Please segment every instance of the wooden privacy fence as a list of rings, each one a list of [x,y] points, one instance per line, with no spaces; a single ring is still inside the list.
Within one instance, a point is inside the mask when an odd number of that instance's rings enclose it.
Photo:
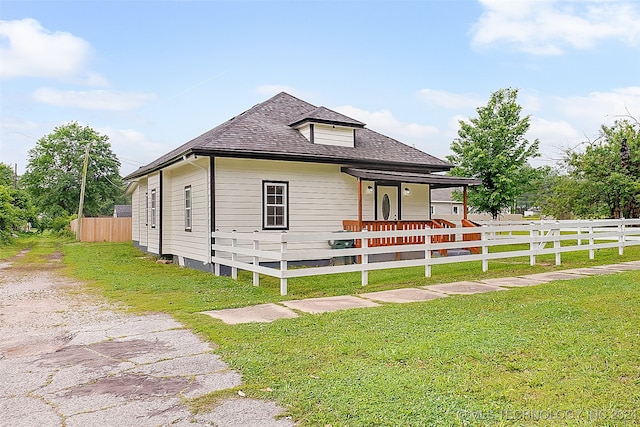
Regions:
[[[132,237],[132,218],[128,217],[122,218],[105,217],[103,218],[82,218],[82,234],[79,239],[82,242],[124,242],[131,241]],[[77,237],[78,224],[78,220],[76,219],[71,222],[71,229]]]
[[[603,248],[617,248],[621,256],[625,246],[640,245],[640,219],[569,221],[539,222],[522,225],[495,225],[450,229],[455,231],[457,241],[432,242],[431,237],[442,233],[442,229],[423,229],[378,231],[306,233],[284,233],[277,234],[261,232],[245,233],[214,231],[212,235],[212,261],[216,275],[220,275],[220,265],[231,267],[231,276],[236,280],[239,269],[253,272],[253,284],[259,286],[259,274],[280,278],[280,293],[286,296],[289,278],[360,271],[362,286],[368,284],[368,272],[374,270],[420,266],[425,268],[425,276],[430,277],[432,265],[472,261],[481,261],[483,272],[488,270],[490,260],[524,257],[529,257],[531,265],[535,265],[537,256],[551,254],[555,255],[555,265],[561,265],[561,253],[575,251],[588,251],[590,259],[594,259],[596,250]],[[361,261],[356,264],[288,269],[291,262],[331,259],[335,257],[355,257]],[[480,240],[473,240],[473,246],[480,248],[480,252],[448,257],[431,257],[435,253],[444,250],[458,249],[464,245],[470,245],[463,237],[471,233],[480,235]],[[356,248],[331,249],[327,242],[339,239],[360,241]],[[407,238],[422,242],[418,244],[403,244],[372,247],[371,243],[386,239],[403,243]],[[374,261],[375,256],[410,252],[412,258]]]

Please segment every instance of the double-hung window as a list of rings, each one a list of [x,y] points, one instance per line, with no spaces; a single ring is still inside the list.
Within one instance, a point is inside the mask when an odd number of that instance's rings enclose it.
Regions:
[[[288,182],[275,182],[263,181],[263,229],[288,229]]]
[[[150,224],[151,222],[151,228],[155,228],[156,226],[156,189],[151,190],[151,219]]]
[[[192,197],[191,186],[186,186],[184,189],[184,211],[185,227],[185,231],[192,231]]]

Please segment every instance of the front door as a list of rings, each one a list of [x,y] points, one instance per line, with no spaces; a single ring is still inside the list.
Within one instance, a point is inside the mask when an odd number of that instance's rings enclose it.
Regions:
[[[376,204],[377,214],[376,220],[394,221],[400,219],[398,216],[399,209],[398,208],[398,187],[392,186],[377,186],[377,200]]]

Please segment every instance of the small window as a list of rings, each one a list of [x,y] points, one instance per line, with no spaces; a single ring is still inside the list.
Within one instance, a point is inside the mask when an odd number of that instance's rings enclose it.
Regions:
[[[184,189],[184,209],[185,227],[185,231],[192,231],[192,203],[191,190],[191,186],[186,186]]]
[[[453,213],[454,215],[458,215],[459,213],[459,206],[453,206]]]
[[[284,182],[265,182],[263,184],[263,229],[288,229],[288,183]]]
[[[155,228],[156,226],[156,191],[154,188],[151,192],[151,228]]]
[[[431,207],[431,215],[435,215],[436,212],[435,207],[433,204]]]

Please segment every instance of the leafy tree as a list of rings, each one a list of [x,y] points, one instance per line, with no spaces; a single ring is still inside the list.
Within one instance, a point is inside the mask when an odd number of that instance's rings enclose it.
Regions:
[[[574,213],[581,217],[600,217],[627,218],[640,217],[640,122],[632,118],[616,121],[612,127],[602,125],[599,137],[594,141],[588,142],[584,151],[572,151],[568,152],[565,159],[570,173],[580,191],[574,202]]]
[[[560,220],[569,219],[575,216],[576,206],[580,203],[580,199],[584,183],[565,173],[561,173],[558,169],[553,169],[549,168],[549,173],[544,177],[540,186],[539,198],[538,199],[542,214],[553,217]]]
[[[50,218],[66,217],[78,211],[85,151],[85,147],[90,144],[89,158],[84,201],[84,216],[94,216],[111,213],[114,205],[124,199],[124,186],[119,173],[120,162],[112,151],[106,135],[101,135],[88,126],[82,126],[75,122],[71,122],[55,128],[53,132],[41,138],[33,149],[29,151],[29,161],[22,181],[40,211]]]
[[[13,171],[10,166],[0,163],[0,241],[5,241],[15,232],[21,229],[29,222],[35,222],[34,210],[29,196],[24,190],[14,187],[15,180]]]
[[[482,180],[482,184],[468,190],[468,204],[478,211],[490,213],[495,220],[502,210],[513,205],[515,200],[525,189],[530,175],[524,172],[528,159],[538,155],[539,140],[529,142],[524,136],[529,128],[529,116],[521,118],[521,108],[517,103],[518,89],[507,88],[496,91],[491,96],[487,105],[476,109],[478,117],[472,118],[468,122],[461,120],[457,138],[450,145],[454,154],[446,157],[455,167],[450,171],[451,175],[478,178]]]

